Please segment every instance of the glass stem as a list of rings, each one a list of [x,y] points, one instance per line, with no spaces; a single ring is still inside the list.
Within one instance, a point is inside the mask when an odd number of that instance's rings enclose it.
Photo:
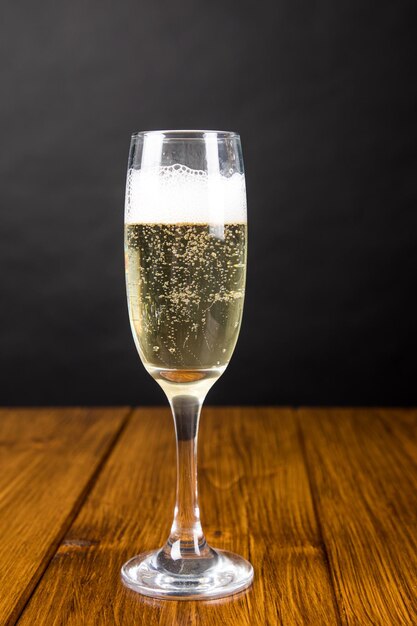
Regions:
[[[204,553],[209,550],[202,530],[198,500],[197,473],[197,444],[199,420],[203,401],[198,397],[190,395],[180,395],[171,398],[170,402],[175,424],[177,447],[177,491],[173,522],[169,539],[166,545],[171,559],[175,560],[198,556],[208,556]]]

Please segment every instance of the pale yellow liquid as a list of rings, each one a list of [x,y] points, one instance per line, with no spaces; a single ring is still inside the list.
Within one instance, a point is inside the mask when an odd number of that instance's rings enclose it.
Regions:
[[[237,223],[216,227],[205,224],[128,224],[125,229],[125,243],[127,290],[130,320],[135,342],[145,367],[152,373],[156,372],[167,380],[174,382],[192,382],[209,375],[210,371],[221,372],[230,360],[238,337],[243,310],[246,264],[247,232],[246,224]]]

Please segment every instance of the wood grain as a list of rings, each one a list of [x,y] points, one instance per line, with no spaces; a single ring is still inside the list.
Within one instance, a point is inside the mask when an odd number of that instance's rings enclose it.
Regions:
[[[106,409],[88,410],[83,409],[7,410],[0,410],[0,625],[14,623],[17,616],[30,595],[71,522],[94,476],[118,434],[128,413],[127,409],[110,410]]]
[[[223,409],[203,409],[199,459],[202,518],[208,540],[214,546],[233,550],[250,559],[255,569],[255,580],[252,588],[235,597],[209,602],[178,602],[147,599],[123,587],[119,577],[120,567],[127,558],[139,552],[161,546],[168,534],[174,502],[175,466],[174,430],[168,409],[144,409],[136,411],[109,458],[99,478],[22,614],[19,625],[124,625],[226,625],[325,624],[331,626],[339,622],[324,549],[316,520],[294,412],[283,409]]]
[[[417,410],[318,410],[304,409],[299,415],[311,477],[312,488],[330,563],[343,623],[351,625],[412,625],[417,623]]]

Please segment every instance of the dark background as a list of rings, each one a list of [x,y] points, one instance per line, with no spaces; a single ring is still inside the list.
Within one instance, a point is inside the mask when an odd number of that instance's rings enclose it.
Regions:
[[[209,394],[208,402],[245,404],[416,404],[416,203],[416,2],[249,2],[136,1],[8,2],[2,4],[1,64],[0,235],[0,404],[93,404],[164,403],[162,392],[144,371],[131,338],[125,301],[122,238],[125,177],[130,135],[134,130],[166,128],[217,128],[241,132],[247,178],[250,242],[247,300],[240,340],[229,369]]]

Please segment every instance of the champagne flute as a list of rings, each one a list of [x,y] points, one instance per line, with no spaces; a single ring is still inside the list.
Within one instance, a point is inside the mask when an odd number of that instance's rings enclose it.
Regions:
[[[253,578],[253,567],[245,559],[232,553],[211,548],[207,543],[201,526],[197,492],[197,438],[200,413],[206,394],[227,367],[237,341],[243,310],[246,268],[247,232],[245,181],[239,134],[231,132],[194,130],[138,132],[132,136],[127,177],[125,220],[125,248],[127,292],[130,322],[135,343],[144,366],[165,392],[172,410],[177,440],[177,494],[173,523],[168,540],[162,548],[133,557],[122,568],[122,579],[127,586],[147,596],[178,599],[217,598],[235,593],[249,586]]]

